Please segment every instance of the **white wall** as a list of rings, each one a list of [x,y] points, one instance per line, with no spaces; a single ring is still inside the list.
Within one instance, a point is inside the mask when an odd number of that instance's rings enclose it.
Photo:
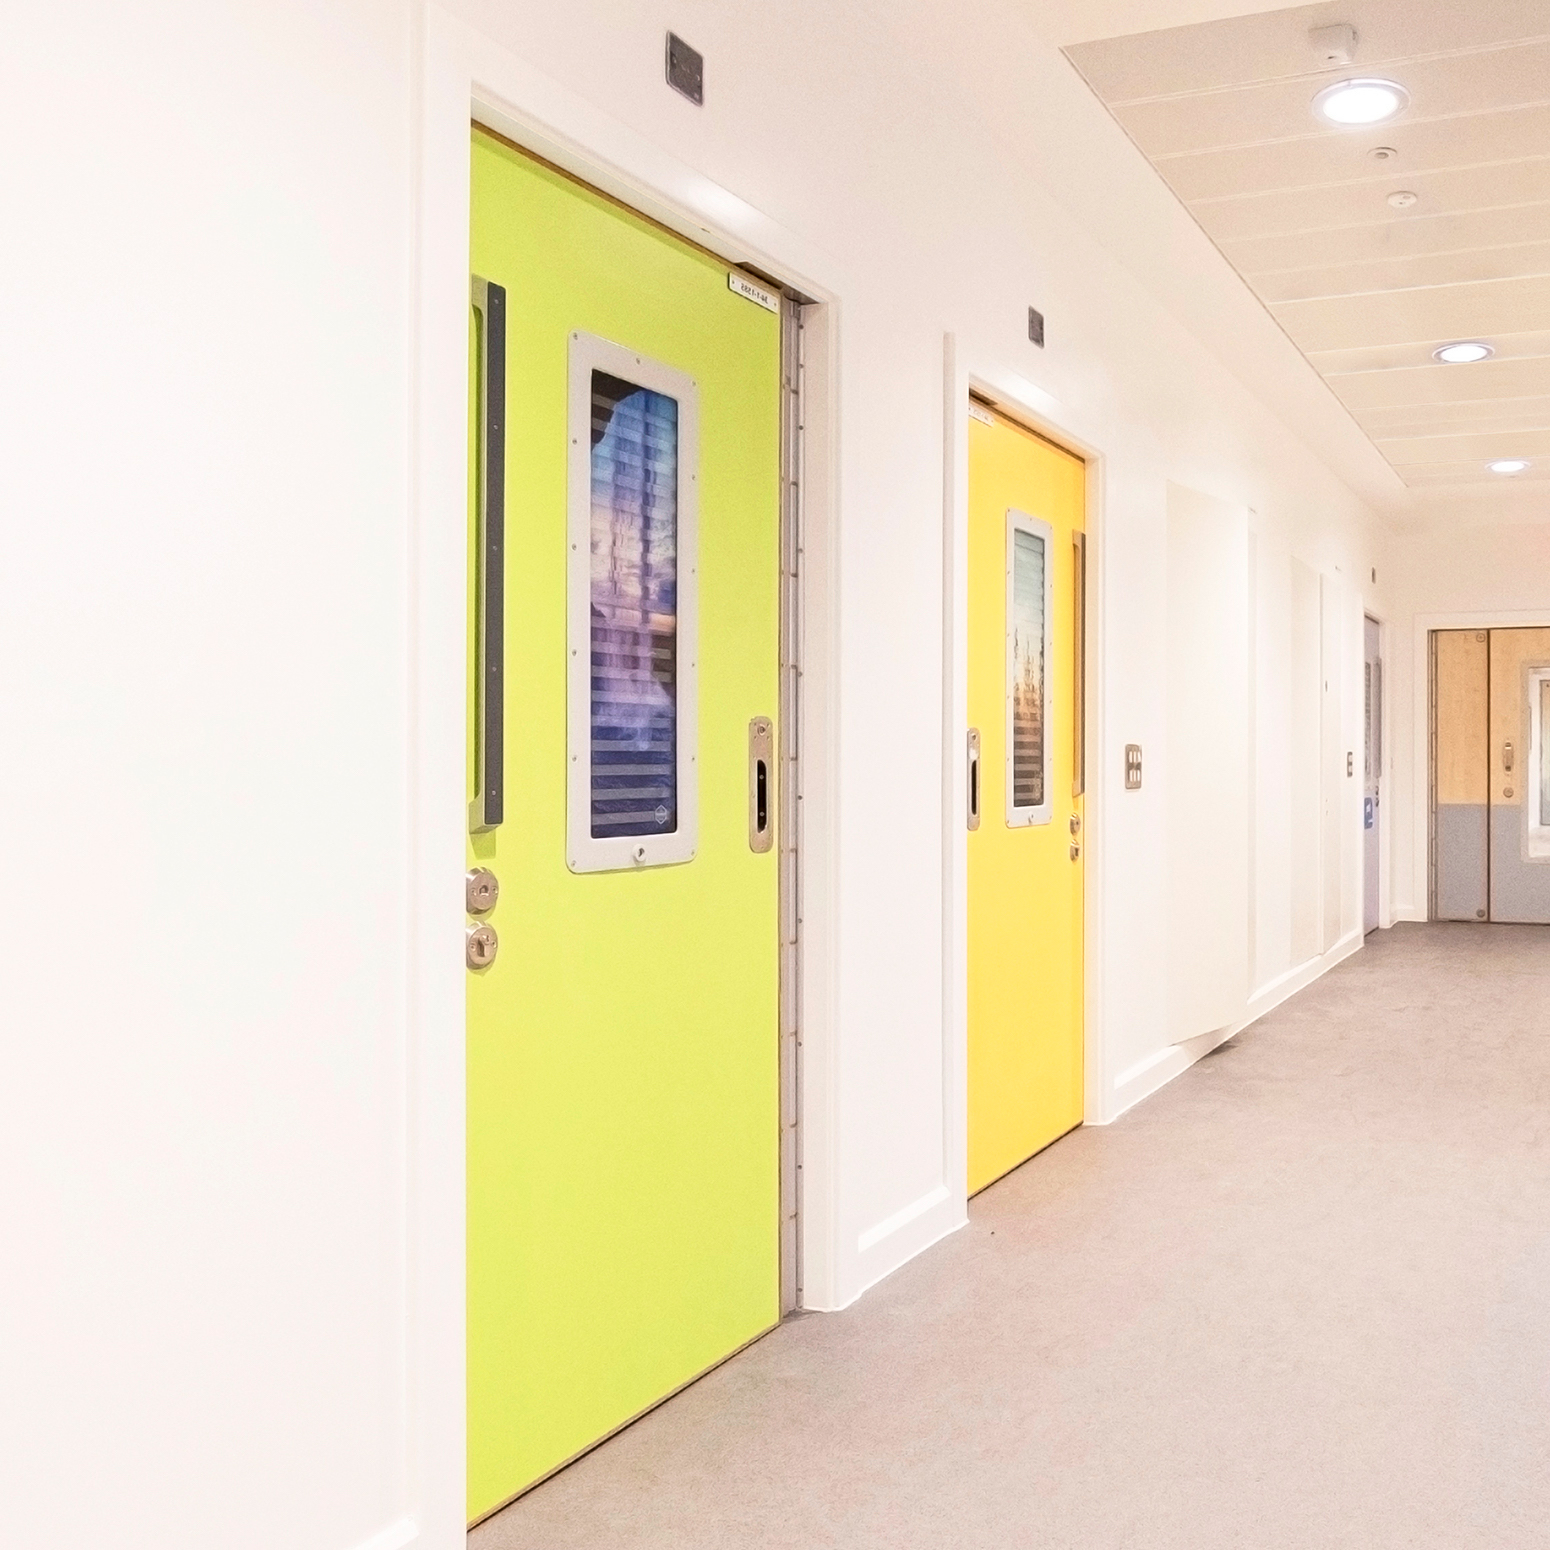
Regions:
[[[161,4],[11,5],[0,67],[0,339],[0,1037],[4,1050],[0,1209],[0,1541],[21,1550],[80,1544],[346,1548],[388,1525],[404,1509],[404,1154],[405,590],[409,37],[403,12],[368,1]]]
[[[410,489],[426,460],[408,425],[421,363],[449,343],[414,333],[413,255],[462,234],[413,230],[422,190],[414,114],[441,112],[445,85],[407,0],[267,0],[60,7],[15,6],[0,71],[7,241],[0,249],[0,963],[6,1060],[4,1271],[0,1538],[25,1548],[84,1543],[247,1546],[383,1550],[457,1540],[456,1348],[429,1379],[413,1356],[436,1301],[409,1290],[427,1255],[423,1158],[457,1139],[413,1132],[423,915],[436,952],[456,943],[460,901],[419,898],[418,766],[417,628],[445,577],[422,565]],[[968,371],[1026,386],[1050,419],[1102,456],[1095,798],[1095,1118],[1107,1119],[1178,1069],[1166,1021],[1165,699],[1156,662],[1166,631],[1166,489],[1170,480],[1250,511],[1258,576],[1254,637],[1285,636],[1292,561],[1347,579],[1352,610],[1385,546],[1369,505],[1392,479],[1060,57],[1003,7],[630,0],[459,0],[459,13],[517,57],[545,101],[579,103],[615,142],[651,146],[698,176],[708,206],[754,210],[831,280],[835,619],[832,762],[838,790],[825,941],[834,969],[824,1145],[832,1159],[813,1302],[836,1307],[964,1216],[954,1171],[944,832],[944,631],[944,335]],[[1255,988],[1292,972],[1292,845],[1277,825],[1295,756],[1290,644],[1255,673]],[[707,53],[707,106],[695,110],[661,84],[662,35],[669,23]],[[1156,780],[1122,791],[1124,743],[1142,742]],[[1026,342],[1028,304],[1047,313],[1049,348]],[[443,1451],[419,1449],[438,1417]]]
[[[1175,1044],[1239,1022],[1247,1007],[1251,965],[1249,887],[1251,702],[1249,535],[1245,510],[1171,484],[1167,495],[1167,736],[1164,767],[1167,798],[1168,884],[1168,1038]]]

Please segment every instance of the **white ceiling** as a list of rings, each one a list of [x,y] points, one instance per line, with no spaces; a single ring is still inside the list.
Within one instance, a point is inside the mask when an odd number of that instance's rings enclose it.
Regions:
[[[1147,157],[1418,497],[1506,495],[1505,485],[1550,487],[1550,0],[1327,0],[1321,4],[1219,19],[1070,45],[1066,52]],[[1330,129],[1311,114],[1313,93],[1333,80],[1370,73],[1396,79],[1411,92],[1409,109],[1388,124],[1365,129]],[[1354,25],[1358,38],[1352,66],[1324,67],[1309,42],[1309,29],[1334,23]],[[1440,365],[1431,351],[1450,340],[1479,338],[1496,347],[1493,359],[1474,365]],[[1212,0],[1107,0],[1107,10],[1155,11],[1160,4],[1208,8]],[[1487,460],[1531,458],[1531,469],[1509,480],[1485,471]],[[1409,208],[1392,208],[1387,196],[1403,190],[1419,196]],[[1398,154],[1380,162],[1370,154],[1381,146]]]

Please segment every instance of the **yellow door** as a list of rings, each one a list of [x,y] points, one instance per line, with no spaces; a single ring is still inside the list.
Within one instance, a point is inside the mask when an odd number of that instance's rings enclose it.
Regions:
[[[1081,459],[976,404],[969,424],[968,687],[971,806],[968,848],[968,1180],[971,1193],[998,1178],[1081,1122],[1083,1112],[1082,945],[1083,881],[1080,780],[1080,598],[1086,469]]]
[[[778,862],[756,776],[762,747],[769,796],[778,691],[780,316],[731,290],[726,265],[479,131],[472,145],[474,391],[467,1083],[468,1514],[484,1515],[774,1324],[779,1314]]]

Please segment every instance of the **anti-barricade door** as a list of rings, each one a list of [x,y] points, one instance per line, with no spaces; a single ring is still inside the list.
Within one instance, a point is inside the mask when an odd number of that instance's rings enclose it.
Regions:
[[[774,1324],[779,1312],[777,853],[772,844],[778,680],[780,316],[730,288],[726,265],[479,130],[472,149],[473,391],[471,472],[467,1149],[469,1518],[481,1517]]]
[[[970,813],[968,819],[968,1181],[971,1192],[984,1187],[1081,1122],[1083,1115],[1083,803],[1081,795],[1081,699],[1085,470],[1082,460],[976,403],[969,424],[968,680]]]

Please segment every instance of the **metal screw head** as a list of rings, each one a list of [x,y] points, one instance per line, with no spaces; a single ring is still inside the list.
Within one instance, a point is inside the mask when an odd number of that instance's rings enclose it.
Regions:
[[[499,894],[499,884],[495,875],[489,868],[479,867],[471,870],[465,875],[465,904],[468,914],[487,914],[496,904]]]
[[[467,967],[472,970],[480,970],[488,967],[495,959],[499,946],[498,937],[492,926],[482,922],[476,923],[470,922],[465,929],[465,954]]]

